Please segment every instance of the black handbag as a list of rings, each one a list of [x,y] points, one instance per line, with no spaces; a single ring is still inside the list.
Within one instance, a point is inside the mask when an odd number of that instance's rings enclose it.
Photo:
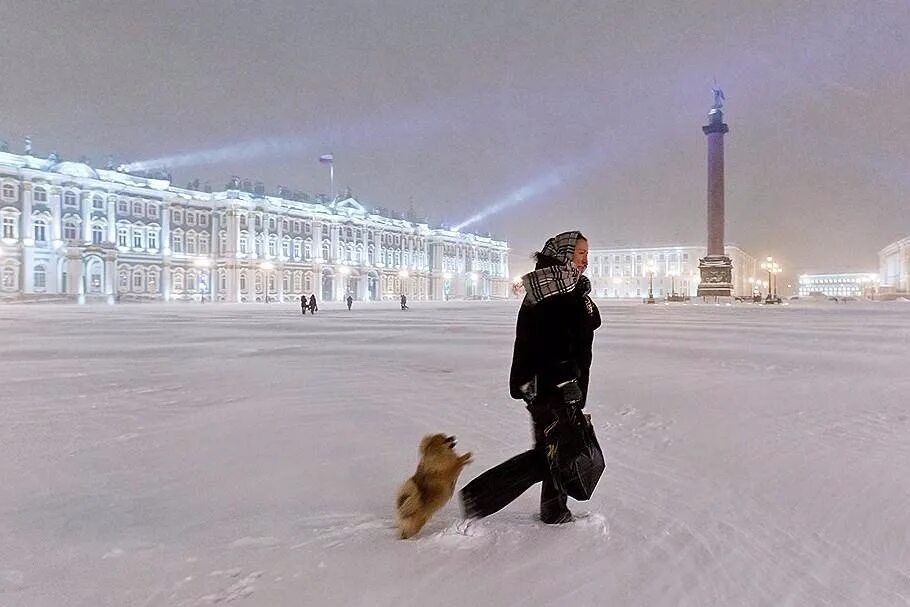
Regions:
[[[561,491],[574,499],[582,501],[590,499],[605,468],[604,456],[595,434],[589,415],[574,407],[568,407],[558,412],[554,421],[544,429],[547,461],[555,484]]]

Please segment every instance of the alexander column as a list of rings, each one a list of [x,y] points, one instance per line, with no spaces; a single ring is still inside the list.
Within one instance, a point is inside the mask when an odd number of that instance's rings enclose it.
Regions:
[[[701,127],[707,138],[707,222],[708,232],[707,255],[699,260],[700,280],[697,291],[698,297],[730,297],[733,291],[732,278],[732,261],[725,253],[724,236],[724,136],[729,130],[728,125],[723,122],[722,103],[724,96],[720,89],[714,88],[714,104],[708,114],[709,124]]]

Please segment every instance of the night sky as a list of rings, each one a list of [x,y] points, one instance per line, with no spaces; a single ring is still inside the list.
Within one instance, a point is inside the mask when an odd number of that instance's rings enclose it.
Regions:
[[[578,228],[590,235],[592,247],[705,242],[705,124],[714,77],[727,96],[727,239],[757,256],[775,255],[789,271],[877,270],[877,250],[910,231],[910,2],[719,0],[610,2],[590,0],[552,2],[305,1],[233,2],[227,0],[130,2],[4,0],[0,14],[0,137],[21,153],[24,135],[31,135],[36,156],[58,151],[66,160],[88,155],[100,167],[109,153],[120,163],[229,148],[220,160],[212,154],[169,162],[176,186],[198,178],[221,189],[231,175],[312,192],[328,191],[328,173],[316,157],[334,152],[337,188],[350,187],[363,204],[405,211],[411,206],[434,223],[456,224],[502,200],[522,201],[465,229],[492,233],[511,242],[517,270],[551,232]]]

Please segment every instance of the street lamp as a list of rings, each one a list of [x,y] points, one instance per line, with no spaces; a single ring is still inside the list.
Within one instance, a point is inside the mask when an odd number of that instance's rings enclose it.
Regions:
[[[269,283],[271,272],[275,267],[274,263],[269,261],[265,261],[260,264],[261,269],[262,269],[266,272],[265,277],[265,303],[269,303]]]
[[[653,260],[648,260],[646,267],[649,277],[649,284],[648,297],[646,303],[650,304],[654,304],[655,300],[653,294],[653,275],[656,270],[656,266]]]
[[[671,279],[671,289],[670,300],[676,300],[675,285],[675,278],[681,274],[678,270],[672,270],[667,273]]]
[[[768,294],[766,298],[766,303],[779,303],[780,300],[777,294],[776,282],[774,280],[773,275],[781,272],[782,268],[778,263],[774,261],[772,257],[768,256],[765,263],[764,261],[760,267],[768,272]]]

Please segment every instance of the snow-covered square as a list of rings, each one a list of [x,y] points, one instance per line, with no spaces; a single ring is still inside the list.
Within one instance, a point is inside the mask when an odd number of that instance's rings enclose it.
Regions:
[[[302,318],[294,305],[237,305],[3,306],[0,317],[0,606],[184,606],[228,603],[269,606],[664,605],[856,605],[881,607],[910,604],[910,305],[904,302],[757,306],[600,304],[605,326],[597,332],[589,409],[606,455],[607,469],[592,501],[569,505],[581,517],[573,524],[549,528],[536,520],[538,489],[487,519],[464,526],[455,498],[412,541],[396,539],[393,494],[414,469],[420,436],[435,431],[457,434],[459,447],[476,455],[457,485],[531,445],[528,417],[521,403],[508,398],[507,382],[517,302],[418,303],[405,313],[388,304],[326,307]]]

